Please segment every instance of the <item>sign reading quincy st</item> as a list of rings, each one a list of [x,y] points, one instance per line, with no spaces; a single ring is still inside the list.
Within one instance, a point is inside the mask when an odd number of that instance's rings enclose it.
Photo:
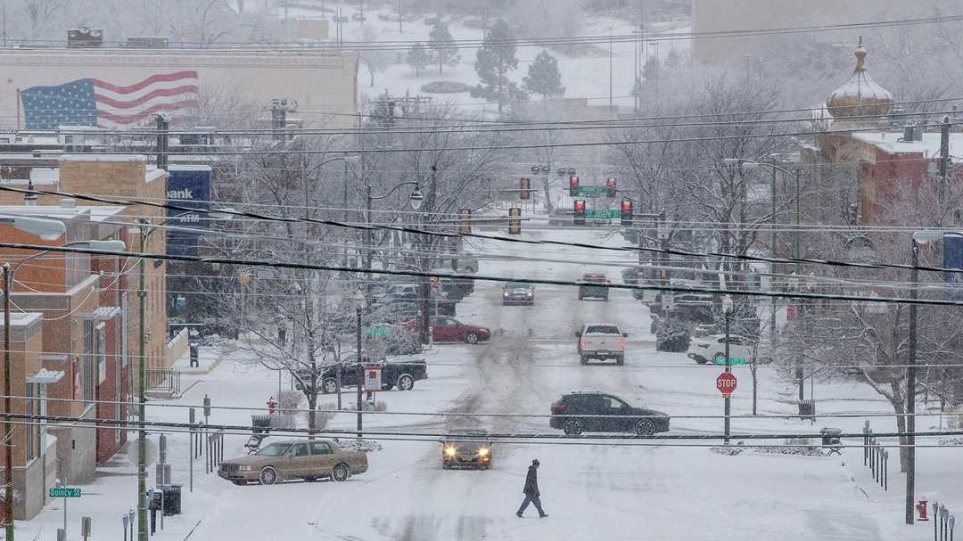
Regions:
[[[81,497],[81,488],[77,487],[51,487],[49,490],[49,497],[54,498],[77,498]]]

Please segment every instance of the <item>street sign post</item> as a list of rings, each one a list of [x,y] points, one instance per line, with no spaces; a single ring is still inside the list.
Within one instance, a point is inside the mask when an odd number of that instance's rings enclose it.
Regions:
[[[50,498],[78,498],[82,495],[80,487],[50,487],[48,493]]]
[[[734,374],[727,372],[723,372],[716,378],[716,388],[722,393],[724,397],[728,397],[737,389],[737,379]]]
[[[382,372],[380,367],[374,366],[369,366],[364,369],[364,390],[369,393],[374,392],[382,391]]]

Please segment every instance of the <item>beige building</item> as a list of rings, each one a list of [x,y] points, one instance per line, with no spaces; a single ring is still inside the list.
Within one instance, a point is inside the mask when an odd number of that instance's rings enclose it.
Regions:
[[[239,124],[237,117],[255,115],[269,120],[272,99],[285,98],[296,107],[291,115],[310,125],[349,127],[354,126],[357,101],[358,54],[351,52],[294,49],[281,51],[144,49],[8,49],[0,51],[0,127],[37,130],[54,129],[58,125],[96,125],[113,128],[139,125],[151,121],[154,113],[164,113],[183,117],[189,126],[201,122],[213,122],[227,114],[231,121],[215,122],[226,128]]]
[[[959,0],[722,0],[692,0],[692,30],[694,34],[692,45],[692,57],[694,61],[715,64],[728,64],[745,61],[745,55],[765,56],[772,41],[780,38],[778,34],[759,36],[747,35],[741,31],[752,31],[872,22],[886,20],[932,17],[937,13],[957,13],[961,10]],[[826,42],[833,43],[852,39],[853,32],[814,31],[806,34]],[[712,37],[715,33],[734,33],[728,36]],[[868,26],[864,33],[870,34],[876,30]]]

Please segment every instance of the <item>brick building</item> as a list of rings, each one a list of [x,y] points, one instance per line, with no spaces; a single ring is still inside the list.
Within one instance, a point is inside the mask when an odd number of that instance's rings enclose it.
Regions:
[[[13,511],[15,519],[27,519],[38,513],[47,501],[47,488],[55,484],[57,473],[56,465],[57,457],[49,445],[43,429],[44,423],[23,423],[14,421],[12,454],[14,492]],[[40,384],[34,383],[36,376],[42,375],[42,316],[38,313],[13,313],[11,317],[11,341],[10,348],[11,370],[11,414],[34,415],[40,413]],[[4,467],[8,447],[0,446],[0,470]],[[3,356],[0,356],[0,370],[5,370]],[[0,332],[5,325],[0,318]]]
[[[63,373],[64,377],[47,388],[49,414],[85,419],[99,418],[122,421],[128,416],[123,403],[129,393],[131,364],[128,348],[123,338],[129,329],[129,304],[125,290],[130,279],[123,273],[133,265],[125,257],[74,253],[51,252],[38,256],[38,251],[1,248],[0,255],[15,268],[11,299],[18,310],[41,314],[43,330],[41,344],[37,349],[43,369]],[[67,233],[55,241],[43,241],[8,224],[0,224],[0,238],[7,242],[54,246],[91,240],[130,240],[125,207],[78,207],[66,199],[61,207],[0,206],[1,215],[25,215],[63,221]],[[57,456],[60,475],[72,481],[82,481],[93,476],[96,467],[118,451],[127,439],[125,431],[110,427],[94,428],[88,425],[59,423],[48,430],[57,437]]]

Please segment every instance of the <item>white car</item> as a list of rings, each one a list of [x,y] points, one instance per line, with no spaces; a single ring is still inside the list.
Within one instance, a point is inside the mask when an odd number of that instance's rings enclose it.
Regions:
[[[692,338],[687,356],[700,364],[712,363],[718,365],[725,365],[725,358],[726,336],[722,333],[698,338]],[[751,358],[751,341],[744,337],[730,334],[729,339],[730,358],[733,365],[748,364]]]

